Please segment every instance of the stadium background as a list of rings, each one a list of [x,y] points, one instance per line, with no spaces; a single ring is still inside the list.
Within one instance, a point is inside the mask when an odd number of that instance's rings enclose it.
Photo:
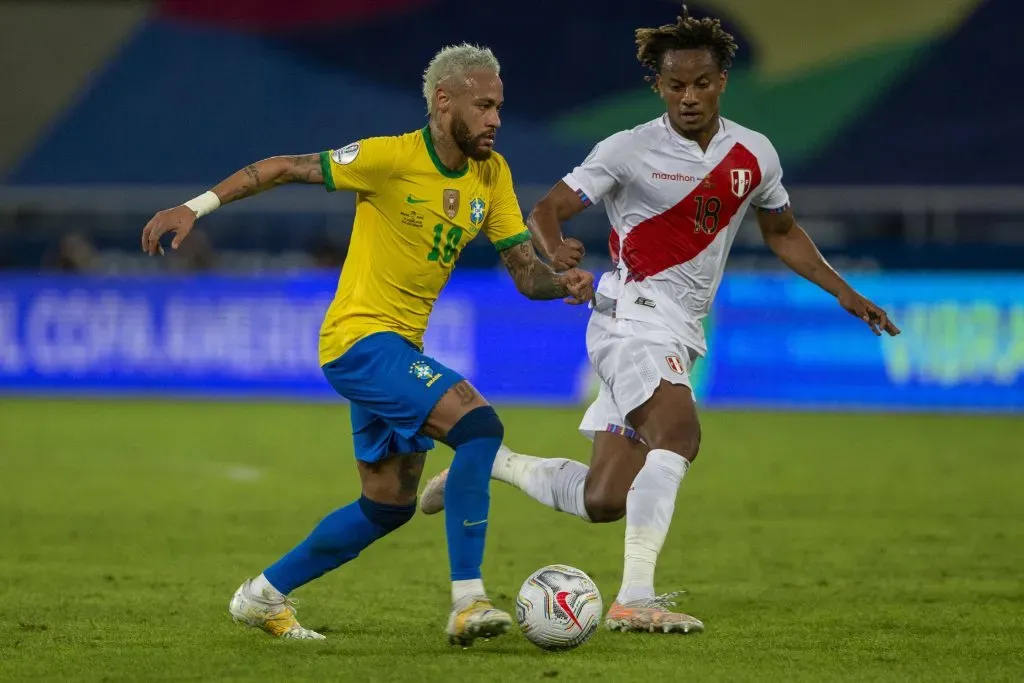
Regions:
[[[238,580],[286,550],[326,512],[355,495],[347,419],[316,365],[316,331],[347,247],[352,197],[287,186],[204,217],[184,249],[161,260],[138,254],[139,231],[156,210],[182,202],[253,159],[341,146],[362,136],[405,131],[424,125],[419,73],[440,44],[467,40],[492,45],[502,63],[507,102],[497,146],[510,160],[524,211],[601,137],[660,113],[634,58],[633,28],[672,21],[678,5],[665,1],[265,0],[0,3],[0,518],[1,679],[121,680],[262,678],[285,667],[294,681],[358,672],[360,681],[431,680],[609,680],[643,660],[645,677],[714,680],[1020,680],[1021,611],[1024,360],[1024,101],[1018,0],[778,0],[693,0],[691,11],[719,13],[742,45],[723,104],[726,115],[768,134],[779,148],[797,215],[832,263],[895,317],[904,334],[879,340],[817,289],[782,270],[749,219],[738,237],[708,329],[711,351],[695,372],[705,438],[700,459],[685,482],[658,575],[659,588],[689,590],[684,606],[710,625],[705,638],[683,642],[599,634],[577,657],[540,660],[522,638],[497,641],[464,658],[441,657],[446,575],[441,519],[419,517],[352,565],[302,590],[303,620],[332,634],[313,658],[240,631],[226,619],[223,606]],[[488,243],[470,244],[432,319],[427,349],[467,374],[500,409],[513,448],[586,460],[590,445],[574,431],[593,382],[582,345],[587,311],[518,297]],[[508,609],[521,580],[544,562],[567,562],[591,572],[610,601],[621,569],[621,524],[586,528],[497,484],[485,574],[500,605]],[[570,232],[586,241],[590,269],[605,268],[608,225],[600,207],[574,220]],[[426,475],[445,466],[448,449],[438,448]]]
[[[205,218],[183,253],[161,260],[143,258],[135,249],[138,231],[155,210],[193,196],[247,162],[270,155],[322,150],[363,136],[415,129],[425,122],[418,82],[423,66],[440,44],[469,39],[493,46],[504,66],[507,106],[499,144],[514,170],[524,211],[601,137],[657,115],[660,109],[633,57],[632,28],[671,20],[676,5],[656,0],[620,4],[551,0],[540,3],[309,1],[282,6],[274,1],[201,3],[169,0],[134,4],[22,3],[2,6],[3,89],[20,95],[4,99],[0,199],[0,388],[52,391],[139,390],[330,397],[315,364],[315,330],[347,243],[353,202],[312,188],[284,188]],[[752,0],[692,3],[693,10],[719,12],[742,45],[724,102],[725,114],[768,134],[779,148],[796,211],[828,258],[895,314],[905,334],[875,341],[812,288],[782,274],[748,218],[734,249],[728,276],[710,323],[711,353],[698,369],[698,394],[709,404],[1014,409],[1024,404],[1024,297],[1019,272],[1024,259],[1024,172],[1022,165],[1024,95],[1004,83],[1024,58],[1001,47],[1018,9],[1011,0],[902,0],[825,5],[797,0],[768,6]],[[482,238],[469,246],[433,321],[430,350],[468,375],[496,400],[578,402],[592,389],[581,343],[586,312],[522,301],[502,278],[496,256]],[[571,228],[589,246],[588,266],[598,272],[607,265],[606,220],[600,209],[584,213]]]

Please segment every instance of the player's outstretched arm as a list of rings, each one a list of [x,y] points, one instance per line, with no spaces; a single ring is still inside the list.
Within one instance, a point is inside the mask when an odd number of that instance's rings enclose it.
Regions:
[[[278,185],[297,182],[321,185],[324,181],[320,153],[304,155],[270,157],[249,165],[230,176],[214,187],[212,191],[217,195],[223,204],[257,194]]]
[[[527,218],[527,225],[530,230],[533,240],[555,270],[565,270],[579,265],[585,253],[584,244],[573,238],[563,239],[561,225],[586,208],[581,198],[563,181],[559,181],[535,206]]]
[[[806,232],[796,221],[791,207],[786,206],[784,210],[776,211],[757,210],[757,219],[765,244],[792,270],[836,297],[843,308],[866,323],[877,336],[884,332],[893,337],[901,331],[889,318],[885,311],[859,294],[829,265]]]
[[[158,212],[146,225],[142,234],[142,250],[148,254],[164,253],[158,241],[165,234],[171,231],[175,235],[171,245],[175,250],[188,235],[197,219],[222,205],[260,193],[278,185],[298,182],[316,184],[323,184],[323,173],[319,154],[271,157],[249,165],[220,182],[211,190],[181,205]]]
[[[549,300],[564,297],[567,303],[578,304],[585,303],[593,298],[593,275],[589,272],[574,268],[558,273],[550,266],[540,260],[531,242],[525,241],[500,252],[500,257],[520,292],[528,298],[536,300]]]

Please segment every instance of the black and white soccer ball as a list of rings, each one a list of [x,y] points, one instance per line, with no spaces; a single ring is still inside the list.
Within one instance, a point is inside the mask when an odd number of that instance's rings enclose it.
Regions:
[[[516,601],[516,616],[522,632],[530,642],[545,650],[567,650],[580,646],[592,637],[598,628],[603,612],[602,598],[596,585],[585,572],[571,566],[554,564],[539,569],[527,578],[521,588]]]

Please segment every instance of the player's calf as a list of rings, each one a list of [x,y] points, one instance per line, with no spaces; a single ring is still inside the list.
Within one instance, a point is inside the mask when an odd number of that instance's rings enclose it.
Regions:
[[[504,428],[495,411],[489,406],[481,406],[467,413],[449,430],[444,439],[455,451],[445,487],[446,528],[453,585],[453,601],[458,602],[463,597],[484,596],[480,569],[482,562],[490,505],[489,482],[493,462],[504,433]]]
[[[646,461],[648,448],[631,429],[620,426],[610,427],[606,430],[595,432],[593,453],[583,492],[587,515],[594,523],[605,523],[617,521],[626,514],[627,496],[634,480]]]
[[[596,523],[608,523],[620,520],[626,514],[626,491],[619,491],[617,487],[613,489],[599,488],[588,479],[584,488],[584,502],[589,521]]]
[[[645,461],[647,449],[643,443],[632,436],[624,434],[620,431],[597,431],[594,437],[594,447],[590,467],[573,459],[537,457],[516,452],[502,445],[492,467],[492,478],[514,486],[539,502],[556,510],[565,512],[586,521],[599,523],[612,522],[622,518],[626,508],[626,496],[630,486]],[[444,497],[449,470],[444,470],[429,481],[421,496],[420,509],[425,514],[435,514],[444,509]]]
[[[623,582],[615,604],[630,605],[654,598],[654,577],[656,563],[672,520],[677,492],[698,449],[700,437],[699,423],[689,387],[663,381],[650,398],[627,417],[649,449],[643,466],[633,481],[626,499],[626,531]]]
[[[444,506],[447,511],[445,523],[451,574],[453,603],[459,605],[468,600],[486,601],[481,572],[488,522],[490,498],[489,484],[492,466],[504,435],[504,426],[496,413],[465,379],[447,391],[431,412],[424,427],[425,432],[449,445],[455,453],[444,484]]]
[[[503,445],[499,449],[492,468],[491,477],[515,487],[541,503],[556,510],[565,512],[590,522],[584,503],[584,485],[587,479],[589,468],[582,463],[566,458],[542,458],[515,452]],[[445,509],[444,498],[449,471],[446,469],[430,480],[420,496],[420,510],[429,516]]]
[[[303,541],[263,572],[263,576],[275,590],[285,595],[330,571],[354,559],[368,546],[398,528],[412,518],[416,508],[415,504],[393,505],[372,500],[364,495],[350,504],[327,515]]]

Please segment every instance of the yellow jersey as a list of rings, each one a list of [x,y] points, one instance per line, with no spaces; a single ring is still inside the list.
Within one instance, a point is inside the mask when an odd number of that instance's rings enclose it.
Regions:
[[[457,172],[444,167],[437,155],[428,128],[398,136],[370,137],[320,155],[326,190],[355,190],[356,208],[350,244],[332,303],[327,310],[320,332],[319,355],[321,366],[338,358],[359,340],[375,332],[393,331],[423,350],[423,337],[433,305],[447,282],[464,246],[482,231],[499,251],[530,239],[513,187],[510,169],[502,156],[494,152],[487,161],[470,160]]]

